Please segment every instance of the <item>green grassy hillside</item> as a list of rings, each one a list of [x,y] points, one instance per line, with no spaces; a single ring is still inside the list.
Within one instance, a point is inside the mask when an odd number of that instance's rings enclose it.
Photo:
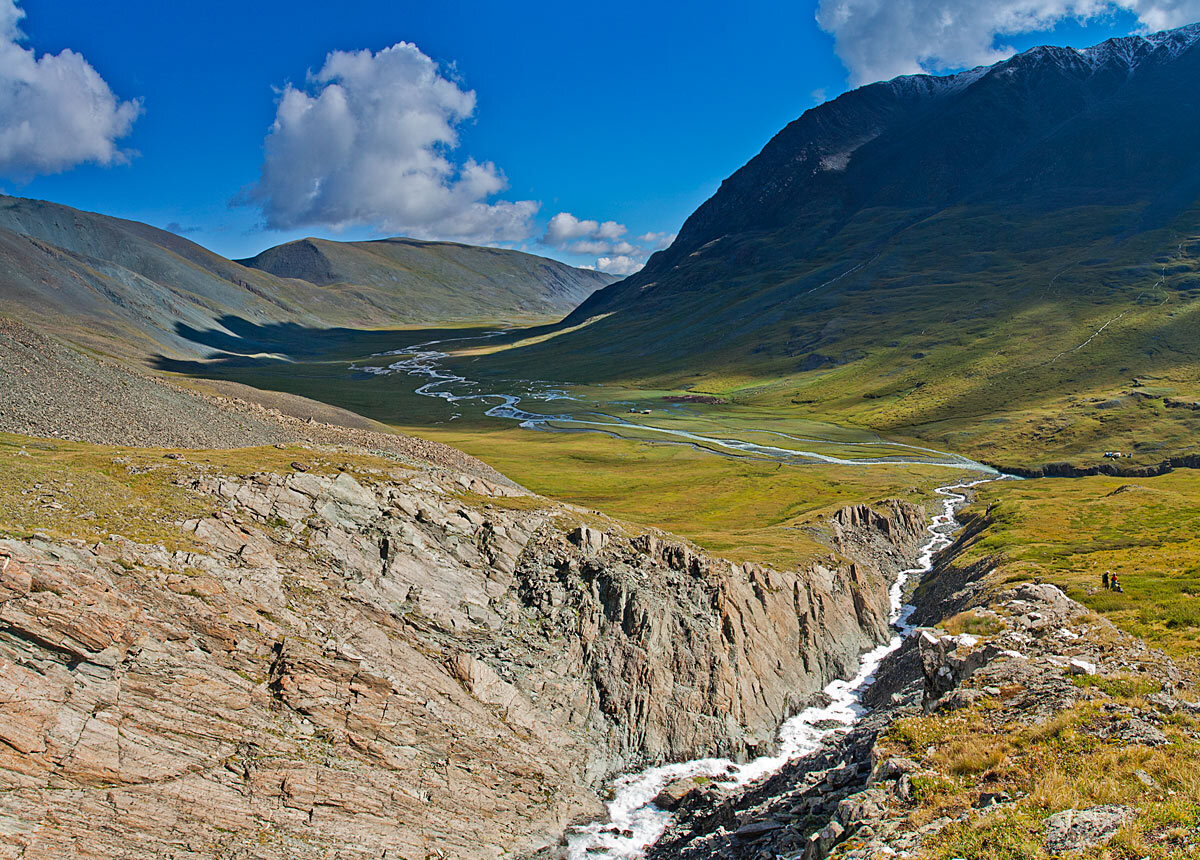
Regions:
[[[1061,461],[1096,467],[1110,449],[1130,454],[1121,467],[1145,466],[1196,454],[1193,444],[1200,422],[1200,169],[1200,26],[1113,41],[1091,49],[1037,48],[992,67],[945,78],[914,76],[861,88],[808,112],[786,128],[687,220],[675,243],[634,276],[598,292],[558,327],[485,356],[469,355],[456,364],[476,378],[546,376],[568,382],[685,390],[927,442],[1005,466],[1032,468]]]

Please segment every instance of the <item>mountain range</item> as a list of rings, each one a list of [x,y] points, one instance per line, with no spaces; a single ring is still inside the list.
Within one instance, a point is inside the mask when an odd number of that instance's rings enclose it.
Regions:
[[[649,388],[686,387],[742,402],[790,405],[1014,463],[1020,449],[1051,448],[1067,457],[1098,449],[1106,436],[1131,449],[1141,441],[1190,446],[1191,407],[1168,419],[1170,440],[1138,438],[1145,409],[1195,400],[1200,326],[1200,25],[1155,34],[1114,39],[1087,50],[1039,46],[995,65],[942,77],[919,75],[868,85],[807,111],[784,129],[687,219],[672,246],[652,256],[643,270],[594,294],[566,318],[558,334],[493,357],[493,372],[518,374],[546,366],[575,381],[640,380]]]
[[[304,328],[396,326],[484,319],[517,321],[565,314],[594,290],[615,278],[518,251],[406,239],[345,243],[309,239],[273,248],[248,261],[233,262],[177,235],[143,224],[29,199],[0,196],[0,268],[5,274],[0,290],[0,313],[10,314],[99,352],[142,361],[157,354],[190,358],[208,356],[213,350],[187,337],[190,331],[215,331],[233,342],[238,335],[227,327],[234,321],[257,326],[282,323]]]

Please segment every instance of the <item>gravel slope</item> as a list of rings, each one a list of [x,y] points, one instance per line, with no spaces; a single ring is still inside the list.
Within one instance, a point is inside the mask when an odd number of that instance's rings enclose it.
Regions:
[[[99,444],[175,448],[233,448],[292,442],[343,445],[466,473],[510,486],[514,483],[477,459],[440,443],[368,429],[377,426],[358,415],[301,398],[262,392],[243,386],[228,389],[229,397],[190,392],[167,381],[87,356],[14,320],[0,317],[0,431]]]

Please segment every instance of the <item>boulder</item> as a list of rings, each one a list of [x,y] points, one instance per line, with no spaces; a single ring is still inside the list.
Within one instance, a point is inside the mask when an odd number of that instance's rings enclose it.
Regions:
[[[901,757],[890,757],[880,762],[876,767],[873,777],[874,783],[899,779],[903,775],[912,773],[920,770],[920,766],[913,760]]]
[[[850,795],[838,802],[835,815],[838,822],[848,828],[863,822],[878,820],[884,817],[887,807],[887,793],[880,789],[870,789]]]
[[[772,819],[750,822],[738,828],[734,833],[734,838],[746,840],[754,839],[763,835],[780,829],[785,826],[782,823]]]
[[[1109,739],[1116,739],[1129,744],[1135,744],[1147,746],[1159,746],[1167,744],[1169,740],[1161,730],[1152,724],[1138,717],[1132,717],[1117,723],[1108,733]]]
[[[1105,805],[1082,810],[1068,809],[1050,816],[1046,820],[1045,846],[1048,853],[1053,854],[1090,849],[1102,844],[1110,839],[1124,823],[1131,813],[1127,806]]]
[[[573,544],[586,552],[600,552],[608,542],[608,537],[604,532],[581,525],[569,534],[569,538]]]
[[[686,798],[709,785],[712,781],[707,777],[692,776],[675,780],[667,784],[654,798],[652,802],[661,809],[668,811],[674,811],[679,808]]]
[[[821,860],[826,857],[841,838],[845,835],[846,831],[844,827],[836,821],[832,821],[823,828],[811,835],[803,853],[803,860]]]

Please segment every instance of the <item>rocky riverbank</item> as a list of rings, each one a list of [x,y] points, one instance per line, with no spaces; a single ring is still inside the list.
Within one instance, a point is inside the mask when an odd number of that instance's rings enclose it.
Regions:
[[[0,541],[0,842],[12,856],[151,857],[493,857],[551,846],[569,823],[601,813],[597,792],[607,776],[645,763],[707,754],[748,755],[770,745],[774,729],[834,677],[853,671],[859,652],[887,636],[888,583],[924,533],[923,511],[905,503],[843,509],[828,526],[830,561],[791,571],[729,564],[675,538],[541,499],[505,483],[428,464],[416,469],[344,463],[341,473],[296,462],[290,472],[222,473],[182,452],[147,467],[114,457],[113,467],[167,483],[209,513],[166,524],[169,541],[141,544],[113,534],[99,542],[33,537]],[[88,514],[88,500],[65,488],[54,497],[59,522]],[[337,463],[339,451],[296,450],[299,458]]]
[[[1005,586],[991,565],[957,568],[953,549],[924,581],[916,621],[923,625],[883,665],[863,704],[870,709],[857,726],[827,748],[744,790],[729,790],[718,782],[673,786],[661,800],[675,808],[678,820],[647,856],[654,860],[713,858],[812,860],[828,857],[864,860],[885,856],[955,857],[1050,856],[1077,850],[1096,852],[1112,839],[1159,849],[1147,856],[1192,856],[1200,847],[1194,827],[1186,827],[1196,792],[1191,770],[1200,754],[1200,704],[1195,702],[1194,679],[1168,658],[1071,600],[1053,585],[1026,582]],[[963,540],[986,525],[976,517]]]

